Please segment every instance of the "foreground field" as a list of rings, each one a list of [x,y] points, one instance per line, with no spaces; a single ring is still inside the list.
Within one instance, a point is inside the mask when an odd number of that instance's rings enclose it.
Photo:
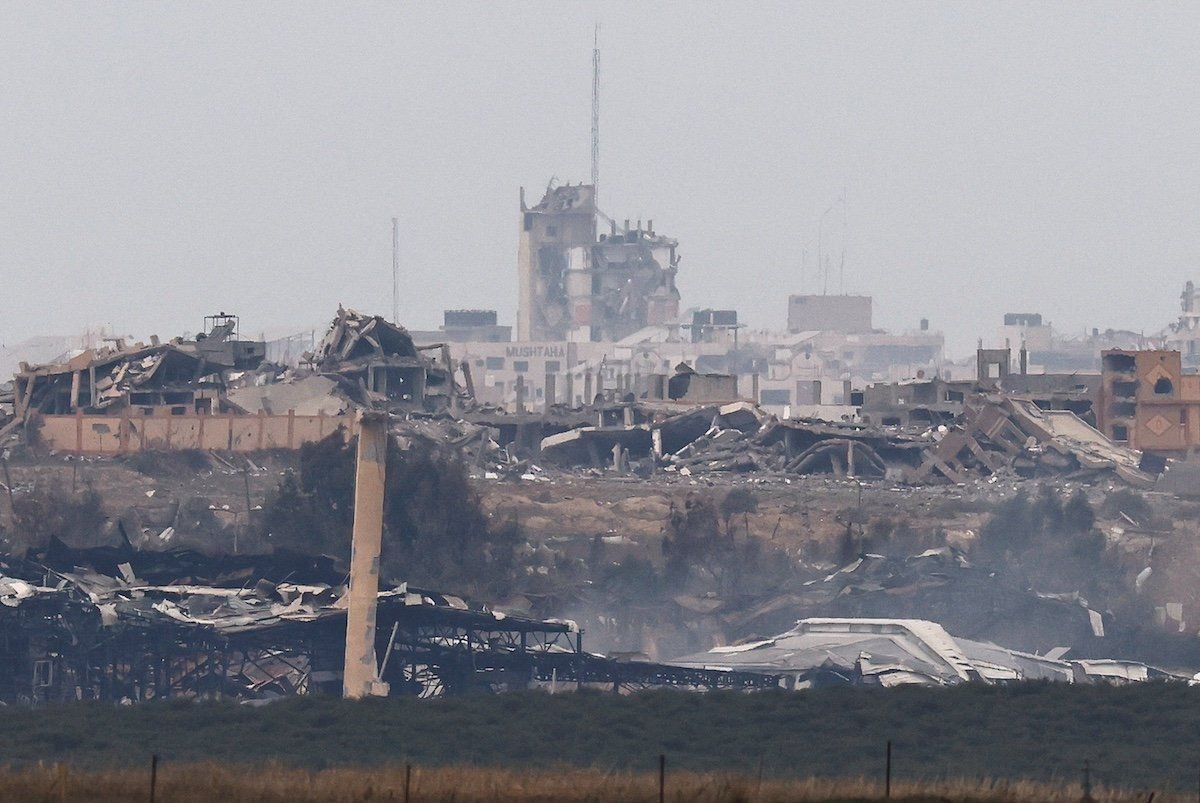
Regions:
[[[659,775],[603,772],[595,770],[520,771],[461,767],[434,769],[395,767],[311,772],[274,766],[255,768],[252,773],[212,764],[161,766],[156,777],[154,799],[171,803],[198,803],[219,799],[228,803],[257,802],[327,801],[334,803],[375,800],[469,803],[570,803],[574,801],[659,801]],[[729,774],[667,773],[663,776],[663,798],[668,801],[696,801],[700,803],[782,803],[786,801],[818,803],[849,803],[884,800],[883,784],[864,780],[774,780]],[[65,766],[46,766],[0,773],[0,800],[134,801],[150,798],[150,769],[73,774]],[[954,781],[932,784],[900,783],[893,787],[890,800],[905,803],[1077,803],[1082,793],[1078,786],[1066,785]],[[1093,790],[1096,803],[1143,803],[1150,794],[1145,792]],[[1192,800],[1186,797],[1155,794],[1155,801]]]
[[[1097,786],[1122,789],[1195,794],[1200,761],[1200,688],[1162,684],[1104,687],[1030,684],[1006,687],[904,688],[889,690],[833,689],[800,693],[712,694],[657,692],[621,697],[601,693],[519,694],[423,700],[399,698],[354,702],[328,698],[296,698],[257,708],[182,700],[126,707],[85,704],[6,710],[0,736],[0,764],[20,771],[61,764],[74,773],[128,769],[145,775],[153,753],[161,756],[164,784],[183,766],[212,763],[229,768],[238,783],[253,783],[261,774],[233,768],[273,766],[314,771],[414,766],[423,774],[437,767],[472,767],[545,772],[537,778],[557,777],[568,767],[614,778],[657,773],[659,754],[666,754],[669,773],[731,773],[768,784],[801,778],[882,779],[886,741],[893,741],[894,774],[898,782],[931,783],[958,778],[1028,780],[1059,788],[1079,785],[1085,761]]]

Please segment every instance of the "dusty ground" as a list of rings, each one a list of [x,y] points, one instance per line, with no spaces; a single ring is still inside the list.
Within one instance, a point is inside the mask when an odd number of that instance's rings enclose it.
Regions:
[[[1037,483],[1002,480],[957,486],[905,487],[881,480],[861,482],[821,476],[791,477],[732,475],[685,477],[659,474],[648,480],[627,476],[570,474],[545,471],[524,479],[475,477],[472,482],[489,516],[519,521],[532,574],[511,600],[488,600],[531,615],[590,619],[592,644],[602,649],[678,652],[723,637],[715,620],[696,607],[708,601],[684,600],[669,622],[658,602],[644,610],[636,606],[635,593],[601,583],[602,566],[625,565],[631,556],[664,568],[663,542],[673,508],[681,510],[691,496],[719,502],[733,489],[750,492],[758,508],[721,525],[739,544],[757,538],[770,548],[772,565],[791,572],[795,583],[824,576],[851,561],[859,548],[903,558],[934,546],[955,545],[970,553],[997,503],[1021,490],[1034,497]],[[118,545],[122,528],[140,549],[190,548],[210,552],[255,551],[268,543],[256,533],[262,506],[287,470],[298,468],[295,454],[210,455],[178,453],[99,459],[70,459],[61,455],[8,462],[8,474],[17,500],[53,487],[78,496],[90,488],[99,495],[107,521],[96,541]],[[1083,487],[1097,515],[1096,527],[1106,539],[1104,566],[1082,575],[1069,554],[1040,556],[1017,566],[1035,590],[1067,594],[1090,586],[1086,579],[1103,572],[1109,579],[1102,592],[1088,592],[1090,605],[1103,611],[1124,607],[1123,617],[1155,631],[1196,635],[1200,619],[1200,504],[1162,494],[1143,494],[1141,522],[1113,511],[1108,501],[1119,485],[1059,482],[1053,487],[1063,499]],[[909,534],[880,548],[870,535],[889,527]],[[13,533],[7,493],[0,488],[0,529]],[[644,634],[688,631],[678,644],[662,646]],[[729,599],[768,592],[751,584]],[[620,635],[605,640],[605,627]]]
[[[679,477],[647,479],[553,475],[544,481],[475,479],[486,508],[496,517],[516,517],[532,540],[589,539],[599,534],[616,547],[627,542],[654,547],[662,534],[673,503],[680,506],[690,493],[721,497],[733,487],[750,489],[758,500],[759,511],[738,517],[732,526],[739,537],[747,533],[794,551],[806,543],[829,541],[843,531],[847,520],[882,516],[926,519],[937,516],[951,538],[969,539],[980,518],[972,509],[979,499],[992,498],[1012,488],[982,485],[977,488],[912,488],[811,477],[791,479],[730,477],[712,481]],[[70,458],[60,455],[32,461],[9,461],[9,473],[17,496],[52,486],[67,490],[94,489],[102,497],[107,514],[115,517],[134,512],[145,529],[164,528],[177,519],[176,510],[210,510],[221,527],[242,523],[248,508],[253,516],[286,470],[296,468],[295,456],[284,453],[261,453],[248,456],[226,455],[218,459],[195,456],[132,456],[128,458]],[[0,522],[9,523],[9,510],[6,500],[0,501]]]
[[[757,500],[758,512],[737,516],[730,524],[735,536],[762,538],[792,554],[820,560],[849,524],[867,528],[874,519],[908,523],[920,529],[935,530],[945,543],[968,547],[984,520],[988,505],[1015,492],[1022,484],[1013,481],[979,482],[964,486],[904,487],[881,481],[836,480],[822,476],[788,478],[733,475],[708,478],[657,476],[651,480],[605,475],[596,477],[546,473],[537,480],[475,479],[474,484],[491,516],[503,518],[516,517],[532,543],[585,543],[602,536],[614,558],[626,550],[655,556],[673,505],[681,506],[690,494],[707,495],[719,501],[731,488],[749,489]],[[135,455],[123,458],[71,458],[62,455],[8,462],[13,491],[18,496],[53,486],[66,490],[94,489],[102,498],[106,513],[125,522],[128,530],[156,535],[173,525],[185,541],[188,532],[204,533],[243,528],[287,470],[298,467],[294,453],[278,452],[249,455]],[[1148,553],[1154,546],[1154,538],[1121,521],[1104,524],[1133,553]],[[7,500],[0,497],[0,524],[11,524]],[[1090,488],[1094,503],[1099,504],[1112,486]],[[1068,483],[1059,487],[1068,494],[1075,486]]]
[[[1016,485],[982,483],[978,486],[911,488],[878,481],[861,483],[815,476],[786,479],[731,476],[712,481],[681,478],[645,480],[617,477],[551,477],[544,481],[481,481],[478,486],[488,508],[497,516],[516,516],[530,537],[547,540],[606,538],[611,545],[629,542],[651,548],[660,542],[672,505],[682,505],[690,494],[709,495],[718,501],[734,487],[750,490],[758,501],[758,512],[736,516],[731,524],[736,537],[750,536],[765,539],[793,554],[816,545],[828,547],[845,529],[847,522],[866,525],[872,519],[937,523],[949,543],[968,544],[981,524],[983,503],[1014,492]]]
[[[243,456],[231,455],[215,458],[199,454],[135,455],[124,458],[81,458],[53,455],[34,460],[13,460],[8,462],[8,475],[17,497],[52,488],[78,493],[90,488],[100,495],[106,515],[123,522],[131,539],[143,537],[147,547],[190,546],[232,550],[232,544],[203,543],[218,533],[243,527],[249,510],[255,515],[286,469],[295,467],[295,455],[275,452]],[[6,497],[0,500],[0,524],[11,528],[11,510]],[[178,534],[164,542],[155,540],[167,527],[173,527]],[[108,530],[116,538],[114,527]]]

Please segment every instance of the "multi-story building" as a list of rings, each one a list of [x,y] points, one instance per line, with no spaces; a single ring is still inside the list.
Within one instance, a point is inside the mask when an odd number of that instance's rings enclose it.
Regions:
[[[1143,451],[1172,456],[1181,456],[1200,444],[1200,374],[1184,374],[1180,352],[1161,350],[1113,350],[1104,352],[1102,359],[1102,380],[1098,405],[1099,429],[1112,440]]]
[[[523,187],[521,191],[521,224],[518,253],[519,296],[518,309],[518,340],[526,341],[616,342],[648,326],[673,322],[678,317],[680,296],[674,281],[678,264],[677,241],[657,234],[652,223],[631,227],[628,219],[621,228],[610,218],[610,232],[597,235],[598,216],[592,185],[550,186],[537,206],[527,207]]]

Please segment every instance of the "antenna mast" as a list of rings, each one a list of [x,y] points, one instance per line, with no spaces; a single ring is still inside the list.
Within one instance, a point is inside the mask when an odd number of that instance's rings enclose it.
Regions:
[[[392,219],[393,228],[392,237],[393,254],[392,267],[392,282],[393,286],[392,299],[392,323],[399,325],[399,267],[398,244],[398,218],[394,217]]]
[[[597,21],[594,32],[593,67],[592,102],[591,159],[591,180],[593,187],[593,202],[598,208],[599,164],[600,66],[600,53],[598,43],[600,25]]]

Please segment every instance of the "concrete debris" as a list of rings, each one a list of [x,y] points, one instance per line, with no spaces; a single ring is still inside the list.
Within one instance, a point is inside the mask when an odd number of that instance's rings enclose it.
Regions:
[[[467,395],[454,381],[454,370],[446,349],[440,344],[418,349],[406,329],[377,315],[370,316],[340,307],[325,336],[314,351],[304,355],[305,361],[323,376],[336,379],[341,389],[358,405],[373,409],[414,409],[430,411],[450,407]],[[423,355],[426,350],[439,351],[439,361]]]
[[[782,677],[784,686],[797,689],[833,685],[895,686],[900,685],[955,685],[968,682],[992,684],[1032,680],[1074,683],[1124,683],[1154,679],[1189,680],[1187,675],[1178,675],[1136,662],[1110,659],[1069,661],[1062,658],[1063,650],[1055,657],[1037,655],[951,635],[939,624],[927,620],[882,618],[811,618],[798,621],[793,629],[772,638],[729,647],[720,647],[671,661],[683,667],[771,673]]]
[[[229,401],[252,415],[262,412],[268,415],[286,414],[291,411],[298,415],[317,415],[336,416],[348,411],[351,406],[350,400],[338,392],[338,382],[322,375],[297,376],[290,371],[280,375],[279,380],[268,384],[252,384],[231,389],[228,394]]]
[[[563,465],[590,465],[597,468],[604,467],[606,455],[611,455],[616,448],[618,456],[625,451],[643,455],[649,452],[651,445],[651,433],[644,428],[602,428],[589,426],[573,429],[544,438],[541,443],[541,451],[549,463]]]
[[[596,409],[600,426],[583,425],[545,436],[539,443],[546,460],[554,465],[600,467],[604,457],[618,442],[630,460],[650,459],[654,467],[686,476],[714,472],[765,473],[780,476],[820,473],[840,478],[882,478],[906,484],[957,483],[1000,476],[1026,477],[1065,476],[1081,478],[1111,475],[1139,488],[1153,485],[1156,476],[1141,469],[1141,454],[1113,443],[1069,410],[1041,410],[1030,400],[1009,396],[977,395],[966,403],[961,421],[918,432],[860,423],[776,418],[749,402],[684,406],[667,402],[641,401]]]
[[[23,364],[14,379],[13,414],[24,421],[31,414],[53,415],[84,411],[92,413],[132,410],[144,415],[158,408],[166,408],[171,414],[241,412],[224,398],[227,376],[232,370],[258,368],[265,356],[265,343],[239,339],[237,317],[223,313],[205,318],[205,331],[189,341],[181,337],[162,344],[155,336],[149,345],[141,343],[130,344],[119,338],[106,345],[76,353],[59,362],[38,366]]]
[[[1157,477],[1140,469],[1141,456],[1138,452],[1115,444],[1072,412],[1064,410],[1042,410],[1030,401],[1018,397],[983,394],[969,399],[960,422],[940,435],[936,445],[927,451],[921,464],[907,476],[910,482],[922,482],[938,476],[958,484],[970,478],[1011,472],[1023,477],[1064,475],[1082,478],[1107,472],[1136,487],[1152,487]]]

